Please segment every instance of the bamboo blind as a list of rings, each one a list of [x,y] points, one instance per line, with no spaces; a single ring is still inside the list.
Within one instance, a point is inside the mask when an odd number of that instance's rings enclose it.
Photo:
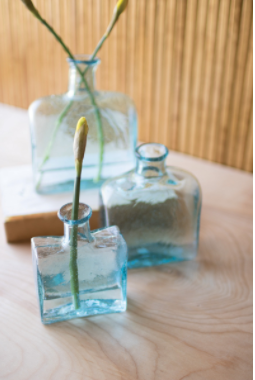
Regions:
[[[161,142],[172,149],[252,172],[252,136],[253,132],[252,103],[253,96],[252,79],[253,15],[252,0],[129,0],[128,6],[99,55],[102,61],[97,74],[98,88],[128,93],[135,100],[139,115],[139,140]],[[65,92],[67,87],[68,67],[62,49],[45,28],[31,15],[19,0],[0,0],[0,102],[6,103],[26,108],[34,99],[48,94]],[[74,53],[91,53],[108,25],[116,0],[35,0],[34,3],[41,13],[53,26]]]

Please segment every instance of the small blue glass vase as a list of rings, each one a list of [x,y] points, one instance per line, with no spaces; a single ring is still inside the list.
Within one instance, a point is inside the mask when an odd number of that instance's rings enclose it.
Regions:
[[[164,165],[169,150],[162,144],[151,143],[139,146],[136,150],[137,164],[135,169],[105,182],[102,187],[100,195],[101,203],[100,211],[101,217],[101,224],[105,226],[114,225],[118,226],[128,246],[128,268],[158,265],[165,263],[192,259],[196,256],[198,247],[201,204],[201,189],[197,180],[192,174],[178,168]]]
[[[91,208],[85,204],[79,204],[79,218],[75,221],[71,220],[72,203],[69,203],[61,208],[58,214],[60,220],[64,222],[64,236],[32,237],[32,252],[35,281],[42,323],[47,324],[77,318],[107,313],[124,312],[126,308],[127,251],[126,243],[116,226],[90,231],[89,220],[92,214]],[[72,249],[70,237],[74,228],[77,236],[76,246],[78,277],[78,306],[75,307],[74,297],[71,290],[70,271],[71,264],[70,255]]]

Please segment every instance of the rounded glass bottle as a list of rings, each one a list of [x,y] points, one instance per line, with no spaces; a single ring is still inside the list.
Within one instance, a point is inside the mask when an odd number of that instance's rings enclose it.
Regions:
[[[136,149],[137,164],[135,169],[105,182],[101,189],[101,219],[102,225],[117,225],[126,241],[128,246],[128,268],[157,265],[169,262],[192,259],[196,256],[198,247],[199,229],[201,206],[201,188],[196,178],[190,173],[178,168],[164,165],[168,152],[167,148],[160,144],[143,144]]]

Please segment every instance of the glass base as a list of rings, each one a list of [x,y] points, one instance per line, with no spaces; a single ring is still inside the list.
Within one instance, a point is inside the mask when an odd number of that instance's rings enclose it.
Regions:
[[[62,284],[62,292],[60,293],[58,288],[59,282],[61,282],[66,273],[61,273],[51,278],[47,276],[41,276],[38,270],[37,272],[38,290],[41,318],[42,324],[48,324],[68,320],[75,318],[86,317],[101,314],[106,314],[120,312],[124,312],[126,309],[126,272],[127,268],[125,264],[120,273],[121,279],[121,286],[116,283],[111,286],[105,287],[99,286],[95,288],[91,287],[88,289],[80,289],[79,298],[80,305],[78,309],[74,309],[73,297],[69,290],[69,288]],[[45,286],[50,280],[51,286],[47,289]]]
[[[178,262],[186,260],[191,260],[195,258],[197,253],[197,249],[194,245],[176,246],[171,246],[158,243],[159,244],[153,244],[142,247],[128,248],[128,269],[155,266],[173,262]]]
[[[127,248],[124,240],[116,226],[100,229],[90,232],[88,222],[84,222],[85,216],[76,229],[77,239],[76,258],[78,286],[76,285],[77,293],[75,299],[72,290],[72,274],[70,266],[73,262],[69,259],[73,253],[70,242],[71,227],[65,223],[65,237],[49,236],[32,238],[32,250],[33,266],[40,313],[42,323],[47,324],[68,320],[79,317],[86,317],[95,315],[122,312],[126,311],[127,260]],[[61,208],[59,214],[63,218],[67,218],[70,212],[72,204],[70,203]],[[80,204],[79,216],[90,211],[87,205]],[[86,206],[83,210],[81,205]]]
[[[43,186],[40,186],[36,188],[36,192],[39,194],[49,195],[50,194],[55,194],[65,192],[72,192],[74,187],[74,182],[75,181],[71,180],[69,181],[52,184],[43,184]],[[101,187],[103,183],[105,180],[103,179],[99,181],[96,181],[92,179],[90,180],[82,180],[81,183],[80,189],[83,190],[87,190]],[[58,174],[57,172],[56,175]]]
[[[74,167],[69,167],[65,166],[67,167],[57,168],[58,169],[53,168],[46,170],[40,174],[38,171],[34,178],[34,181],[36,192],[40,194],[52,194],[65,192],[69,192],[73,191],[74,185],[74,179],[76,175]],[[98,174],[98,166],[84,166],[82,172],[81,189],[86,189],[97,188],[101,187],[105,180],[115,175],[123,174],[123,171],[127,171],[131,169],[134,165],[133,160],[108,164],[104,164],[102,169],[101,178],[98,182],[96,179]]]
[[[47,312],[41,315],[41,319],[43,324],[49,324],[69,320],[74,318],[87,317],[99,314],[105,314],[123,312],[126,310],[126,301],[117,300],[113,299],[90,299],[92,300],[81,301],[79,309],[75,310],[72,302],[61,307],[55,307],[57,308],[47,310]]]

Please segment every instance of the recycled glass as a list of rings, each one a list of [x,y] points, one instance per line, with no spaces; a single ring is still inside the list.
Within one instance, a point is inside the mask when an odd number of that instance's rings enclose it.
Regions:
[[[79,219],[75,221],[71,220],[71,213],[72,203],[62,207],[57,215],[64,224],[64,236],[32,237],[32,251],[34,275],[42,323],[48,324],[80,317],[85,317],[98,314],[122,312],[126,310],[127,251],[126,243],[116,226],[90,231],[89,220],[92,214],[91,208],[85,204],[79,204]],[[75,227],[77,232],[77,261],[79,288],[79,308],[75,309],[70,283],[70,271],[69,267],[70,257],[70,234]]]
[[[89,188],[101,185],[104,180],[129,170],[134,166],[135,159],[134,154],[137,138],[137,114],[133,101],[126,95],[118,92],[98,91],[95,85],[95,72],[100,61],[96,59],[89,61],[89,56],[81,55],[74,60],[68,59],[69,65],[69,84],[68,91],[63,94],[43,97],[33,102],[29,108],[29,114],[31,137],[33,172],[34,184],[37,192],[46,194],[73,190],[73,181],[75,174],[72,147],[76,123],[80,117],[85,116],[90,127],[87,143],[86,154],[83,164],[81,188]],[[100,149],[101,139],[99,138],[95,110],[88,93],[75,66],[75,62],[83,72],[88,67],[85,78],[94,96],[101,115],[103,135],[103,163],[101,177],[101,181],[94,182],[98,174],[100,159]]]
[[[117,225],[124,237],[128,246],[128,268],[158,265],[166,263],[192,259],[196,256],[198,248],[200,215],[201,207],[201,190],[197,179],[189,172],[173,166],[166,166],[165,161],[169,150],[162,144],[151,143],[139,146],[136,150],[137,165],[135,169],[107,181],[103,184],[100,195],[101,201],[101,222],[103,226]]]

